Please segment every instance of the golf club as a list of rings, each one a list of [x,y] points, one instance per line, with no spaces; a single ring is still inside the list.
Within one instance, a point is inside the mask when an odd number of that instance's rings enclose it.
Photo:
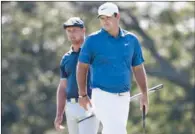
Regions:
[[[149,89],[148,88],[148,93],[151,93],[156,91],[162,88],[163,88],[163,84],[159,84],[159,85],[153,87]],[[78,123],[79,123],[87,119],[91,118],[95,116],[93,113],[89,114],[88,116],[80,117],[77,122]],[[143,93],[139,93],[130,97],[130,101],[132,101],[138,99],[141,95]]]
[[[145,126],[145,104],[143,107],[142,117],[143,125],[142,123],[143,127],[143,133],[145,134],[146,133]]]

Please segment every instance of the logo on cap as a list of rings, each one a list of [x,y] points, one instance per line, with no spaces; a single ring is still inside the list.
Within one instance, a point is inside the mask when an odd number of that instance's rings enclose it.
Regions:
[[[99,10],[104,10],[108,8],[106,7],[105,7]]]

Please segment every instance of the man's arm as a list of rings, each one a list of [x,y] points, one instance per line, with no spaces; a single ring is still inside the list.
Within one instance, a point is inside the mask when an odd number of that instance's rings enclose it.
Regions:
[[[87,94],[87,77],[89,65],[84,63],[78,62],[77,69],[77,73],[76,74],[77,80],[79,91],[79,95],[82,96],[83,96]]]
[[[66,82],[67,84],[66,80],[60,80],[60,81],[57,91],[56,96],[58,97],[56,98],[57,104],[57,109],[56,116],[63,116],[64,112],[65,105],[66,99],[66,92],[65,94]]]
[[[147,83],[147,79],[145,69],[143,64],[139,64],[141,65],[135,66],[132,68],[133,70],[134,75],[136,80],[136,82],[139,87],[142,94],[141,100],[140,103],[140,107],[142,110],[144,104],[146,108],[146,113],[148,110],[148,95],[147,90],[148,88]]]
[[[87,95],[87,77],[88,73],[89,65],[85,63],[82,63],[78,61],[76,74],[78,87],[79,91],[77,92],[79,92],[79,96],[81,97],[79,100],[80,105],[86,110],[88,109],[87,106],[88,103],[91,107],[91,103]]]
[[[139,86],[141,91],[143,94],[147,94],[147,87],[148,89],[147,84],[147,79],[145,69],[143,64],[136,66],[133,67],[133,71],[136,81],[137,85]]]
[[[57,102],[56,111],[56,116],[54,124],[56,129],[59,130],[60,130],[60,126],[62,122],[63,118],[64,110],[66,102],[66,95],[65,90],[67,83],[68,82],[64,79],[63,79],[61,80],[60,81],[59,86],[58,86],[56,94],[56,104]]]

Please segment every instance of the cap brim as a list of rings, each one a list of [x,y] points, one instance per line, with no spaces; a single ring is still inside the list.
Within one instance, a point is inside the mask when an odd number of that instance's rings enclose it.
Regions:
[[[110,17],[114,14],[105,14],[107,13],[103,14],[104,13],[100,14],[96,17],[99,18],[101,16],[106,16]]]
[[[84,28],[84,26],[82,25],[65,25],[64,23],[63,28],[66,29],[68,27],[77,27]]]

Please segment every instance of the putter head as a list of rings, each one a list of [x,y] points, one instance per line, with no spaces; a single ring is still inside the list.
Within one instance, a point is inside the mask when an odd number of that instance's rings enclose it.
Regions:
[[[83,121],[93,117],[94,115],[95,117],[94,112],[93,106],[92,108],[88,103],[87,105],[87,110],[85,114],[85,116],[78,118],[77,123],[79,123]]]
[[[77,122],[78,123],[80,123],[86,120],[95,116],[93,113],[91,114],[90,114],[84,117],[79,118]]]

